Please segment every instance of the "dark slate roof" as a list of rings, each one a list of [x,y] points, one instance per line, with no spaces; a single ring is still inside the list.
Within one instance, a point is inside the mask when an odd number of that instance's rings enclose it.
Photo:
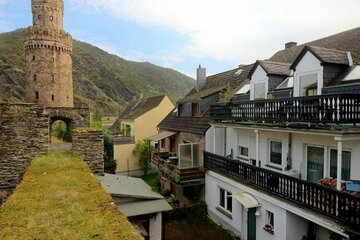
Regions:
[[[211,121],[207,113],[206,116],[198,117],[187,117],[177,116],[172,114],[168,115],[159,125],[159,128],[163,130],[167,130],[177,132],[185,132],[204,135],[206,131],[210,126],[209,122]]]
[[[258,60],[254,65],[249,73],[249,79],[259,65],[263,68],[268,75],[274,75],[289,76],[290,74],[290,69],[291,63],[275,62],[267,60]]]
[[[125,109],[120,115],[118,119],[122,120],[123,119],[129,120],[133,120],[137,118],[147,112],[158,106],[165,97],[165,95],[162,95],[158,96],[150,97],[148,98],[138,99],[131,102],[129,104]]]
[[[270,59],[271,61],[293,63],[305,46],[306,45],[313,47],[317,47],[335,50],[338,50],[346,52],[350,51],[353,59],[354,64],[360,65],[360,27],[353,29],[336,34],[323,38],[316,40],[294,47],[286,49],[279,51],[273,55]]]
[[[225,88],[228,87],[233,90],[237,89],[243,85],[248,79],[248,75],[253,65],[253,64],[249,65],[242,65],[237,68],[224,72],[207,77],[205,86],[200,91],[196,91],[196,89],[191,90],[184,98],[179,101],[181,102],[185,102],[198,101],[202,99],[215,93],[219,92]]]
[[[349,65],[349,60],[347,54],[347,52],[340,50],[326,48],[306,45],[302,50],[298,56],[294,61],[290,68],[294,70],[296,66],[303,57],[307,52],[311,52],[320,62],[325,63],[331,63],[345,65]]]

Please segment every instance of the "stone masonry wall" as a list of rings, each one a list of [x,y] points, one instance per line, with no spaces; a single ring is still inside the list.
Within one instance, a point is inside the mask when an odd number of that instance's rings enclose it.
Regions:
[[[0,104],[0,204],[10,195],[21,180],[26,168],[30,162],[35,156],[44,155],[48,154],[49,134],[49,119],[44,107],[38,106],[31,104]]]
[[[104,175],[104,138],[102,130],[79,128],[72,131],[72,139],[73,141],[72,146],[72,150],[79,153],[83,155],[84,161],[88,163],[88,165],[91,170],[93,174]]]

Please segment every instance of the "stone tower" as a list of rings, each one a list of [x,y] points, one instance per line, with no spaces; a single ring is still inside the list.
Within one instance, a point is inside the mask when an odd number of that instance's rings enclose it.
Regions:
[[[25,59],[25,68],[26,90],[25,101],[31,103],[36,103],[44,105],[47,107],[73,107],[73,90],[72,67],[72,37],[63,30],[63,23],[64,5],[63,0],[32,0],[32,4],[33,26],[27,28],[24,33]]]

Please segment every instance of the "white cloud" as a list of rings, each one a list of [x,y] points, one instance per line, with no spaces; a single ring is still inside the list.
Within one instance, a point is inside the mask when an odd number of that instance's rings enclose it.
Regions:
[[[123,20],[134,22],[151,27],[171,29],[189,37],[191,41],[187,47],[172,56],[167,57],[169,62],[178,61],[184,56],[201,57],[209,57],[222,60],[230,60],[236,63],[247,63],[256,59],[270,57],[275,51],[283,47],[284,42],[293,41],[304,42],[355,27],[360,23],[360,16],[358,12],[360,1],[356,0],[339,1],[334,0],[245,0],[121,0],[71,0],[71,5],[88,11],[96,11],[97,13],[110,14]]]

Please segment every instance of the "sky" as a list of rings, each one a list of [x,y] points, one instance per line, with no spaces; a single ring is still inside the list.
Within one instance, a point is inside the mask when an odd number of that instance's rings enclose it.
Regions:
[[[65,6],[64,27],[75,39],[90,43],[108,52],[129,60],[140,62],[149,62],[164,67],[172,68],[195,78],[197,68],[200,64],[207,69],[208,75],[230,70],[241,64],[249,64],[259,59],[266,59],[270,57],[277,51],[283,49],[286,42],[294,41],[300,44],[360,26],[360,0],[205,0],[64,0]],[[6,32],[32,25],[31,8],[31,0],[0,0],[0,32]]]

